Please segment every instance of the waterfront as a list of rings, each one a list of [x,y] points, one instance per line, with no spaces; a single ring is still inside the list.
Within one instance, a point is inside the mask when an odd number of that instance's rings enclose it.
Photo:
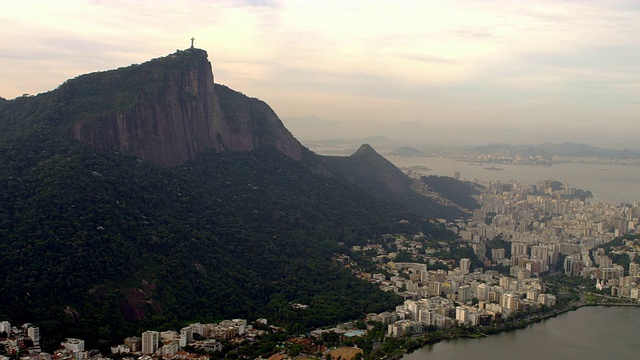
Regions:
[[[605,164],[566,163],[549,166],[499,164],[494,165],[503,170],[486,170],[493,164],[472,164],[447,158],[425,157],[409,157],[387,156],[388,160],[398,167],[403,169],[420,166],[427,167],[430,171],[421,170],[417,172],[427,175],[453,176],[455,171],[459,171],[462,179],[497,180],[505,181],[514,180],[530,184],[534,184],[541,180],[550,179],[560,181],[573,187],[591,191],[595,197],[588,201],[594,202],[598,201],[618,205],[622,202],[640,202],[640,167],[636,166]]]
[[[618,307],[584,307],[575,311],[571,311],[541,322],[533,324],[524,329],[501,333],[478,339],[458,338],[429,345],[403,357],[404,360],[454,360],[471,359],[480,360],[501,358],[512,359],[520,359],[563,358],[589,360],[608,358],[627,359],[636,358],[640,335],[637,331],[637,325],[640,321],[640,308]]]

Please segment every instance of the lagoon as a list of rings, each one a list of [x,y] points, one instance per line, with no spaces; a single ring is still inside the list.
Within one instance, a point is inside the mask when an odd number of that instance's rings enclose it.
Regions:
[[[532,359],[578,359],[585,360],[616,359],[638,359],[640,344],[640,333],[638,329],[640,322],[640,308],[632,307],[583,307],[531,325],[526,328],[497,334],[478,339],[458,338],[429,345],[403,357],[402,360],[447,360]]]
[[[484,168],[493,166],[490,164],[473,164],[448,158],[432,157],[410,157],[388,156],[386,158],[396,166],[402,168],[421,166],[429,168],[429,171],[418,171],[424,175],[454,176],[454,172],[459,171],[462,179],[468,180],[475,179],[487,181],[494,180],[506,181],[515,180],[522,183],[533,184],[546,179],[559,181],[572,187],[591,191],[595,197],[587,201],[594,202],[602,202],[617,205],[623,202],[631,203],[640,201],[640,166],[604,164],[565,163],[550,166],[528,165],[492,164],[502,170],[489,170]]]

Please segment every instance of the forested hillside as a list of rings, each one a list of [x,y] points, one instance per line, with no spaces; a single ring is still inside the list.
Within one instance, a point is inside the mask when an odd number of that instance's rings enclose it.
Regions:
[[[300,163],[272,149],[267,148],[249,153],[207,153],[200,159],[178,168],[164,168],[123,155],[95,153],[67,138],[34,132],[22,137],[3,139],[0,146],[0,272],[3,279],[0,290],[6,297],[0,304],[0,316],[15,321],[36,321],[47,336],[83,336],[91,343],[109,344],[115,338],[133,334],[146,326],[177,325],[187,320],[266,316],[277,322],[287,322],[282,309],[290,300],[310,304],[310,310],[298,319],[301,326],[316,326],[355,317],[365,311],[380,311],[394,305],[396,299],[338,269],[329,259],[341,243],[355,244],[377,234],[409,230],[407,226],[422,226],[420,220],[396,206],[372,197],[352,185],[313,173]],[[399,219],[410,219],[413,225],[398,225]]]
[[[461,181],[451,177],[431,175],[421,177],[420,180],[442,196],[447,199],[469,210],[480,208],[480,206],[477,200],[474,196],[480,194],[478,187],[482,187],[480,185],[469,182]]]
[[[333,175],[343,178],[368,192],[390,201],[394,201],[423,216],[433,218],[438,217],[452,219],[465,215],[463,211],[455,207],[443,205],[431,199],[416,193],[412,187],[412,180],[398,168],[378,153],[369,144],[363,144],[355,153],[348,157],[330,156],[321,156],[321,160]]]
[[[147,329],[175,328],[191,321],[266,317],[273,323],[301,330],[355,318],[366,312],[388,310],[401,300],[339,268],[330,258],[341,249],[387,233],[422,231],[435,237],[447,234],[445,229],[406,210],[397,199],[368,189],[366,182],[354,184],[342,173],[331,173],[321,159],[302,147],[285,128],[267,104],[221,86],[214,95],[210,65],[203,50],[189,50],[126,68],[81,76],[48,93],[0,102],[0,277],[0,318],[16,323],[31,322],[39,326],[48,351],[67,336],[84,338],[89,346],[107,346]],[[374,176],[380,158],[369,164],[365,155],[359,171]],[[289,302],[308,304],[310,309],[295,313]],[[395,167],[382,175],[400,172]],[[200,128],[207,130],[207,137],[201,137]]]

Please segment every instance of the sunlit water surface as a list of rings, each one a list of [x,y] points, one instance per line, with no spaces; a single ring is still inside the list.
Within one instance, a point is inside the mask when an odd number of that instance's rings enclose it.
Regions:
[[[603,202],[612,204],[640,202],[640,166],[633,166],[602,164],[582,164],[576,163],[558,164],[551,166],[517,165],[499,164],[494,166],[503,170],[488,170],[484,167],[491,167],[491,164],[473,165],[467,162],[458,161],[447,158],[417,157],[405,157],[387,156],[387,159],[400,168],[419,166],[428,167],[431,171],[421,171],[425,175],[453,176],[455,171],[459,171],[462,179],[499,180],[506,181],[513,180],[530,184],[535,184],[542,180],[548,179],[560,181],[572,187],[591,191],[594,196],[589,202]]]
[[[517,360],[564,359],[596,360],[607,359],[637,359],[640,355],[640,332],[637,328],[640,324],[640,308],[606,307],[585,307],[541,322],[533,324],[524,329],[501,333],[478,339],[462,338],[444,341],[424,347],[410,354],[404,355],[403,360],[466,360],[513,359]]]

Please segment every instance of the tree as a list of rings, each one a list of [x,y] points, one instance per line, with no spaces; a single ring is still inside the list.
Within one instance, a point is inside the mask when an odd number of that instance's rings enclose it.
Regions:
[[[288,354],[292,357],[295,357],[301,354],[304,349],[304,347],[303,345],[299,343],[295,343],[290,345],[288,350]]]

